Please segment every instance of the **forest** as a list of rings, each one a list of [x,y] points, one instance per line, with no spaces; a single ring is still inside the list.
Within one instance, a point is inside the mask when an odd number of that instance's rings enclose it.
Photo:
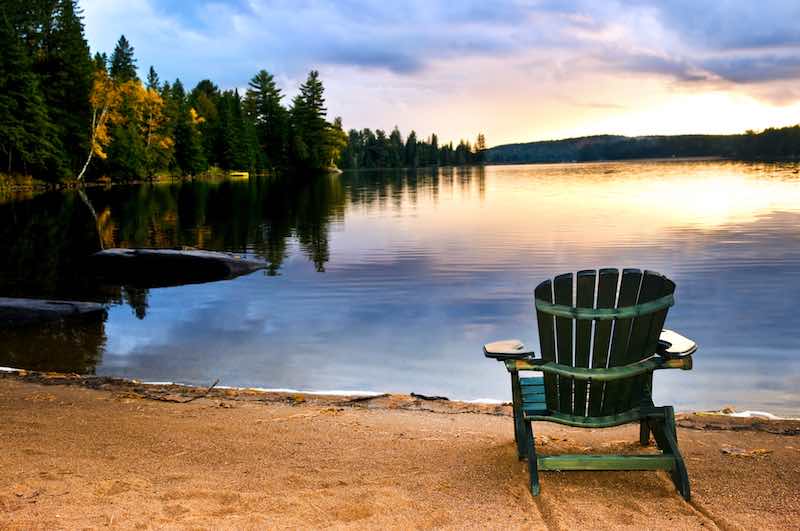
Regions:
[[[317,170],[334,166],[347,140],[339,119],[327,122],[323,85],[318,73],[312,70],[287,109],[282,103],[283,94],[272,75],[262,69],[250,80],[246,93],[221,89],[208,79],[187,90],[180,80],[162,82],[152,65],[145,79],[139,79],[133,45],[122,35],[110,56],[99,52],[91,56],[76,0],[48,0],[30,3],[16,0],[0,5],[0,142],[1,172],[29,175],[49,182],[103,176],[122,181],[144,179],[166,174],[193,176],[215,169],[259,172],[278,169]]]
[[[423,140],[418,139],[415,131],[411,131],[405,140],[396,126],[387,137],[384,130],[379,129],[374,132],[368,128],[361,130],[350,129],[347,143],[341,154],[340,167],[348,169],[387,168],[411,168],[435,166],[452,166],[484,163],[483,159],[486,148],[486,141],[483,133],[479,134],[474,145],[462,139],[455,147],[452,142],[440,145],[436,133]]]
[[[287,108],[283,103],[284,93],[266,69],[254,74],[245,91],[223,90],[207,78],[188,90],[180,80],[162,81],[152,65],[141,80],[133,45],[122,35],[111,54],[90,52],[77,0],[43,0],[35,2],[12,0],[0,6],[0,158],[0,172],[31,176],[48,182],[99,177],[121,181],[141,180],[162,176],[194,176],[217,170],[255,172],[324,170],[332,167],[361,168],[462,164],[478,162],[483,141],[481,135],[475,149],[467,142],[439,145],[435,134],[420,142],[413,131],[404,142],[396,128],[387,136],[382,130],[343,131],[341,119],[327,120],[323,84],[317,71],[312,70]]]

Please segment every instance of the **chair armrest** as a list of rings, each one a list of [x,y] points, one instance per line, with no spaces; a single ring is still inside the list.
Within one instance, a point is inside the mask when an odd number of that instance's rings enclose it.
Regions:
[[[573,367],[539,359],[512,359],[504,360],[508,371],[538,371],[562,376],[579,380],[606,381],[622,380],[661,369],[680,369],[689,370],[692,366],[692,359],[690,355],[677,359],[670,359],[655,355],[649,358],[629,365],[609,368],[593,368]]]
[[[498,361],[521,359],[529,358],[534,356],[534,352],[525,350],[524,344],[518,340],[514,339],[494,342],[484,345],[483,349],[485,357],[494,359]]]
[[[671,330],[663,329],[660,335],[657,348],[657,352],[661,357],[669,359],[681,358],[692,355],[698,348],[697,344],[693,341]]]

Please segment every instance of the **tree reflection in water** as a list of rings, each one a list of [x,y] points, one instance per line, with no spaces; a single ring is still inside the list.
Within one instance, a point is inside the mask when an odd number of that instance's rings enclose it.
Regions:
[[[288,241],[294,238],[319,272],[323,272],[330,255],[328,243],[330,222],[343,219],[345,196],[340,180],[334,176],[322,176],[311,179],[256,178],[246,181],[204,182],[200,181],[90,189],[85,192],[94,213],[76,192],[44,194],[28,200],[0,204],[0,296],[57,298],[129,304],[137,317],[144,318],[148,307],[148,290],[126,286],[110,286],[97,283],[86,272],[84,259],[102,247],[198,248],[254,255],[268,261],[267,275],[277,275],[287,254]],[[93,371],[105,344],[104,322],[68,322],[15,330],[3,330],[4,340],[0,352],[0,362],[35,369]]]

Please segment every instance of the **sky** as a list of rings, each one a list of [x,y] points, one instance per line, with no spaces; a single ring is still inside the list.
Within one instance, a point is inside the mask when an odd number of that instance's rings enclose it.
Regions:
[[[141,74],[152,64],[163,80],[181,79],[188,88],[207,77],[223,88],[245,89],[249,79],[262,68],[275,75],[289,102],[310,69],[319,70],[325,86],[329,116],[342,116],[345,128],[399,129],[405,134],[412,129],[424,137],[435,131],[443,140],[473,139],[482,131],[491,145],[597,134],[739,133],[746,130],[800,123],[800,2],[796,0],[562,0],[476,1],[396,0],[79,0],[91,50],[110,53],[121,33],[133,44]]]

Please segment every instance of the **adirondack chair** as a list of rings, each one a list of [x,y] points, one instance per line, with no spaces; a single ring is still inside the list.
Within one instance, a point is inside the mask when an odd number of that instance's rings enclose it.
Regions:
[[[689,479],[678,447],[673,406],[654,406],[651,393],[653,371],[663,369],[692,369],[692,354],[698,349],[694,342],[672,331],[662,330],[669,307],[674,304],[675,283],[658,273],[625,268],[620,276],[618,269],[600,269],[559,275],[538,285],[534,293],[542,357],[537,358],[517,340],[501,341],[484,345],[484,356],[504,362],[511,377],[515,435],[519,457],[529,459],[530,489],[534,496],[540,493],[538,470],[668,470],[677,489],[687,501],[690,497]],[[575,427],[602,428],[635,422],[640,424],[640,445],[648,446],[651,432],[661,453],[640,455],[565,455],[537,457],[532,421],[547,421]],[[543,376],[519,376],[529,371],[541,372]]]

